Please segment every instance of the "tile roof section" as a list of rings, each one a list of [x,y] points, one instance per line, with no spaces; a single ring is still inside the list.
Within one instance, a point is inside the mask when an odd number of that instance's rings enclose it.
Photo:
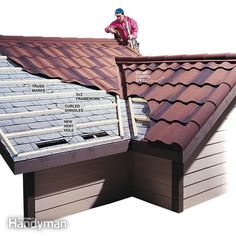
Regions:
[[[130,49],[120,45],[115,40],[103,39],[83,39],[6,37],[0,35],[0,52],[8,56],[11,62],[4,56],[0,56],[0,121],[1,135],[5,135],[19,156],[14,155],[14,161],[22,161],[22,157],[29,158],[39,157],[36,151],[40,149],[35,143],[64,139],[70,144],[72,149],[76,149],[74,145],[87,142],[84,135],[97,133],[105,131],[110,139],[107,143],[118,142],[114,138],[129,140],[134,137],[138,141],[145,139],[151,142],[176,145],[184,151],[196,135],[230,92],[236,86],[236,54],[225,54],[185,56],[142,57]],[[121,114],[114,105],[116,98],[107,93],[102,101],[90,101],[91,108],[80,114],[62,112],[65,104],[74,103],[74,93],[84,91],[93,91],[94,87],[119,94],[122,98],[126,95],[130,97],[141,97],[145,99],[132,98],[127,101],[120,99],[120,106]],[[24,80],[47,81],[47,93],[52,94],[46,97],[34,98],[31,93],[29,83],[23,84]],[[69,135],[61,130],[64,118],[73,118],[79,126],[76,135]],[[113,123],[104,125],[96,123],[98,121],[106,121],[113,118]],[[50,154],[47,147],[43,147],[41,156]],[[54,96],[53,93],[61,93],[69,93],[65,96]],[[93,122],[97,125],[83,127],[83,124]],[[117,122],[120,113],[124,122]],[[22,154],[34,152],[33,157]],[[105,104],[110,106],[106,109],[100,108]],[[14,67],[21,64],[23,70]],[[124,135],[121,135],[120,127],[121,123]],[[93,88],[87,88],[82,85],[90,86]],[[130,100],[132,105],[132,112],[130,108]],[[135,129],[132,122],[136,122]],[[41,115],[42,110],[47,112]],[[94,135],[95,140],[100,139]],[[62,148],[59,152],[66,151]]]
[[[193,139],[194,137],[209,118],[216,110],[223,100],[236,85],[236,54],[223,54],[209,55],[205,55],[187,56],[183,55],[179,56],[149,57],[129,58],[118,58],[117,63],[122,65],[125,77],[127,89],[127,96],[136,97],[141,97],[147,100],[150,110],[149,118],[151,119],[150,123],[150,127],[145,135],[145,139],[154,142],[159,142],[172,145],[173,144],[177,145],[184,150]]]
[[[138,56],[139,54],[130,48],[118,44],[116,40],[112,39],[87,39],[65,38],[27,37],[5,36],[0,36],[0,52],[5,55],[14,62],[20,65],[27,71],[33,74],[46,76],[52,78],[59,78],[66,82],[75,82],[86,86],[95,87],[109,92],[113,92],[121,96],[119,73],[116,66],[115,57],[124,56]]]

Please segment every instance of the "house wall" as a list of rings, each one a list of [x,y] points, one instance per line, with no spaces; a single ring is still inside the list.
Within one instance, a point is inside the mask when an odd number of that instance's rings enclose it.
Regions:
[[[133,191],[133,196],[165,208],[170,209],[172,208],[172,161],[146,154],[133,152],[131,157],[132,163],[132,167],[133,177],[132,181]]]
[[[35,172],[35,218],[41,220],[47,220],[59,218],[78,212],[128,197],[130,194],[130,161],[128,152],[123,154],[110,156],[77,164]]]
[[[24,175],[25,179],[25,206],[30,206],[25,208],[25,216],[32,217],[41,220],[50,220],[59,218],[82,211],[98,206],[109,203],[132,196],[136,197],[168,209],[172,209],[172,161],[150,155],[140,153],[128,152],[121,154],[102,158],[76,164],[39,171]]]
[[[235,135],[235,130],[236,107],[235,105],[222,124],[217,130],[208,142],[192,164],[186,171],[184,175],[183,185],[184,185],[183,193],[184,203],[184,209],[188,208],[205,201],[218,196],[226,192],[227,186],[227,174],[228,170],[227,165],[227,156],[232,156],[233,145],[231,144],[233,139]]]

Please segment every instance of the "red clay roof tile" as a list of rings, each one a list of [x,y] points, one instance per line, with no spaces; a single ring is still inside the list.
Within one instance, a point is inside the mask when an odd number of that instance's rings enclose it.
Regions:
[[[114,92],[118,94],[122,97],[121,84],[118,70],[116,66],[115,57],[120,56],[139,56],[140,54],[129,48],[118,44],[116,40],[110,39],[87,39],[65,38],[27,37],[5,36],[0,36],[0,51],[13,61],[20,65],[27,71],[33,74],[39,74],[53,78],[57,77],[67,82],[76,82],[86,86],[96,87],[110,92]]]
[[[210,102],[206,102],[201,108],[198,112],[192,119],[192,121],[194,121],[197,125],[198,123],[199,129],[205,124],[205,123],[209,117],[213,114],[216,109],[215,105],[214,104]]]
[[[117,59],[118,64],[122,64],[126,82],[128,96],[136,96],[145,98],[148,102],[150,110],[149,116],[151,119],[151,124],[149,129],[145,136],[146,139],[153,142],[162,142],[166,144],[177,144],[184,150],[205,123],[214,113],[218,107],[236,85],[236,54],[219,54],[212,55],[202,54],[200,55],[185,55],[154,57],[120,58]]]
[[[172,104],[168,110],[160,116],[156,116],[156,114],[151,113],[150,116],[152,119],[159,120],[164,120],[170,123],[177,122],[185,124],[188,124],[192,119],[196,113],[200,110],[201,106],[198,105],[194,103],[190,103],[186,105],[180,102],[175,102],[177,103]]]
[[[146,134],[146,139],[153,142],[161,142],[167,144],[177,145],[181,147],[183,149],[185,149],[192,139],[196,134],[198,131],[198,127],[195,123],[191,122],[186,125],[183,125],[179,123],[172,123],[170,124],[164,121],[159,121],[159,122],[151,124],[151,127]]]
[[[105,39],[46,38],[40,37],[12,37],[0,36],[0,49],[1,53],[5,54],[12,60],[20,65],[30,73],[44,75],[52,78],[56,77],[60,78],[66,82],[76,82],[86,86],[90,86],[104,89],[109,92],[114,92],[123,96],[123,93],[129,96],[138,96],[146,99],[150,108],[150,115],[151,120],[149,129],[144,138],[153,142],[161,142],[167,144],[173,144],[185,149],[206,122],[216,110],[223,100],[236,85],[236,54],[213,54],[185,55],[150,57],[142,57],[137,53],[130,49],[120,45],[115,40]],[[124,74],[125,79],[122,83],[116,63],[122,65],[121,74]],[[123,87],[126,82],[126,88],[122,92],[121,83]]]

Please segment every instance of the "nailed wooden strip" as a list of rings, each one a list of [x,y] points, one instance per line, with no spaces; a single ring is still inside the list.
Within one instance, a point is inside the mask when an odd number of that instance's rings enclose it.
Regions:
[[[31,117],[35,116],[44,115],[54,114],[63,113],[64,111],[64,109],[60,109],[59,108],[55,109],[41,110],[36,111],[22,112],[12,113],[4,114],[0,114],[0,120],[16,118],[23,117]],[[111,103],[107,104],[93,105],[85,106],[84,109],[86,111],[93,110],[98,108],[102,109],[106,109],[115,108],[117,105],[113,103]]]
[[[136,121],[146,122],[150,122],[150,118],[148,116],[144,115],[135,115],[135,117],[134,117]]]
[[[25,101],[32,100],[44,99],[51,98],[64,97],[64,98],[68,97],[72,97],[75,96],[75,92],[59,92],[55,93],[39,93],[23,95],[7,96],[1,96],[0,98],[0,102],[9,102],[18,101],[27,100]]]
[[[136,124],[135,119],[135,118],[132,102],[132,98],[130,97],[129,96],[128,100],[130,112],[131,118],[132,127],[134,135],[134,137],[138,137],[138,133]]]
[[[63,92],[47,93],[35,93],[24,95],[6,96],[1,96],[0,98],[0,102],[10,102],[14,101],[31,100],[36,100],[40,99],[53,98],[61,97],[65,98],[70,97],[76,97],[77,92],[71,91],[67,92]],[[96,93],[94,94],[101,93],[101,95],[104,95],[104,91],[102,90],[100,91],[80,91],[77,93],[84,93],[85,97],[87,92],[89,94]]]
[[[0,138],[2,143],[3,141],[3,143],[6,147],[10,153],[12,155],[16,156],[17,154],[17,152],[9,140],[1,129],[0,130]]]
[[[5,56],[0,56],[0,60],[6,60],[8,58]]]
[[[124,137],[124,130],[122,116],[120,105],[120,100],[119,95],[116,95],[117,109],[117,114],[119,122],[119,132],[121,137]]]
[[[6,134],[6,137],[10,139],[20,137],[26,137],[36,135],[40,135],[55,132],[59,132],[63,131],[64,127],[65,126],[55,126],[55,127],[39,129],[30,130],[26,131],[15,132]],[[98,126],[105,125],[113,124],[117,124],[119,120],[115,119],[110,119],[106,120],[98,121],[88,122],[76,124],[76,127],[77,129],[82,128],[86,128]]]
[[[46,110],[41,110],[37,111],[23,112],[14,113],[2,114],[0,116],[0,120],[16,118],[23,117],[30,117],[42,115],[56,114],[60,113],[64,111],[64,109],[50,109]]]
[[[42,84],[48,84],[46,85],[55,84],[63,84],[62,81],[61,81],[57,79],[50,79],[46,80],[42,79],[18,79],[12,80],[13,79],[9,80],[4,80],[0,81],[0,86],[9,85],[29,85],[37,83]]]
[[[132,102],[143,103],[147,103],[147,101],[146,100],[142,98],[136,98],[138,97],[134,98],[131,98]]]
[[[23,158],[21,159],[28,158],[41,157],[41,156],[57,154],[57,153],[69,151],[76,149],[83,148],[87,148],[92,146],[93,145],[100,145],[113,142],[116,141],[120,141],[122,137],[118,136],[114,136],[116,137],[102,138],[98,138],[91,141],[86,141],[78,143],[61,145],[60,146],[52,147],[44,149],[28,152],[19,154],[18,157],[19,158]]]
[[[95,109],[99,109],[97,108],[102,109],[108,109],[117,107],[117,104],[113,103],[109,103],[107,104],[102,104],[92,105],[84,106],[84,110],[87,111],[93,110]]]
[[[22,68],[20,67],[0,67],[0,74],[1,72],[5,72],[10,71],[8,72],[17,71],[22,71]]]

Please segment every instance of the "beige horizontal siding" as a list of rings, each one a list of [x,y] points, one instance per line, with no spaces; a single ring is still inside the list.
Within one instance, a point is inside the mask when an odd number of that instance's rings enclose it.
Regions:
[[[48,208],[56,207],[58,205],[66,204],[75,201],[91,197],[92,196],[100,196],[98,195],[104,191],[113,190],[114,186],[119,189],[124,187],[124,181],[126,181],[122,178],[111,178],[108,180],[103,180],[92,183],[86,186],[80,186],[76,189],[74,188],[64,192],[44,197],[38,198],[36,198],[35,207],[36,211],[40,211],[44,210]]]
[[[126,197],[130,195],[130,160],[129,155],[127,152],[126,154],[116,155],[110,157],[106,157],[82,163],[41,171],[35,173],[35,180],[36,198],[35,202],[36,218],[39,219],[55,219],[84,210],[114,201]]]
[[[190,197],[198,194],[209,190],[227,183],[227,175],[225,174],[223,174],[218,176],[202,181],[192,185],[190,185],[184,188],[184,198],[188,198]]]
[[[213,155],[217,153],[225,152],[227,150],[226,146],[226,142],[219,142],[221,143],[217,143],[205,146],[203,149],[196,158],[197,159],[203,158],[207,156]]]
[[[127,197],[127,192],[130,190],[126,188],[121,188],[123,189],[116,189],[110,190],[102,195],[91,196],[87,198],[72,202],[69,203],[64,205],[59,205],[56,207],[47,209],[43,211],[36,212],[36,218],[39,220],[51,220],[61,218],[65,216],[73,214],[99,206],[105,204],[113,202],[121,199]]]
[[[54,168],[53,169],[36,172],[35,177],[35,181],[36,185],[35,189],[36,193],[36,197],[41,197],[70,190],[79,186],[83,187],[95,182],[95,181],[99,181],[108,180],[110,177],[115,178],[123,178],[124,181],[129,180],[129,158],[128,154],[122,154],[120,155],[116,155],[109,157],[89,161],[74,165],[69,165],[64,167]]]
[[[184,185],[185,187],[192,184],[208,179],[218,175],[225,174],[227,169],[226,163],[224,163],[208,168],[195,172],[192,173],[184,176]]]
[[[226,162],[226,153],[224,152],[220,153],[219,153],[208,156],[200,159],[196,159],[193,163],[188,169],[185,174],[190,174],[190,173],[198,171],[213,166]]]
[[[211,189],[210,190],[194,196],[186,199],[184,201],[184,209],[186,209],[193,206],[206,201],[218,196],[219,196],[223,194],[227,191],[227,185],[224,185]]]
[[[220,131],[215,132],[215,133],[208,142],[207,145],[216,143],[225,141],[226,139],[226,131],[224,130]]]
[[[218,131],[223,130],[228,130],[233,128],[231,127],[235,127],[236,113],[236,106],[235,106],[226,118],[222,123],[218,129]]]

